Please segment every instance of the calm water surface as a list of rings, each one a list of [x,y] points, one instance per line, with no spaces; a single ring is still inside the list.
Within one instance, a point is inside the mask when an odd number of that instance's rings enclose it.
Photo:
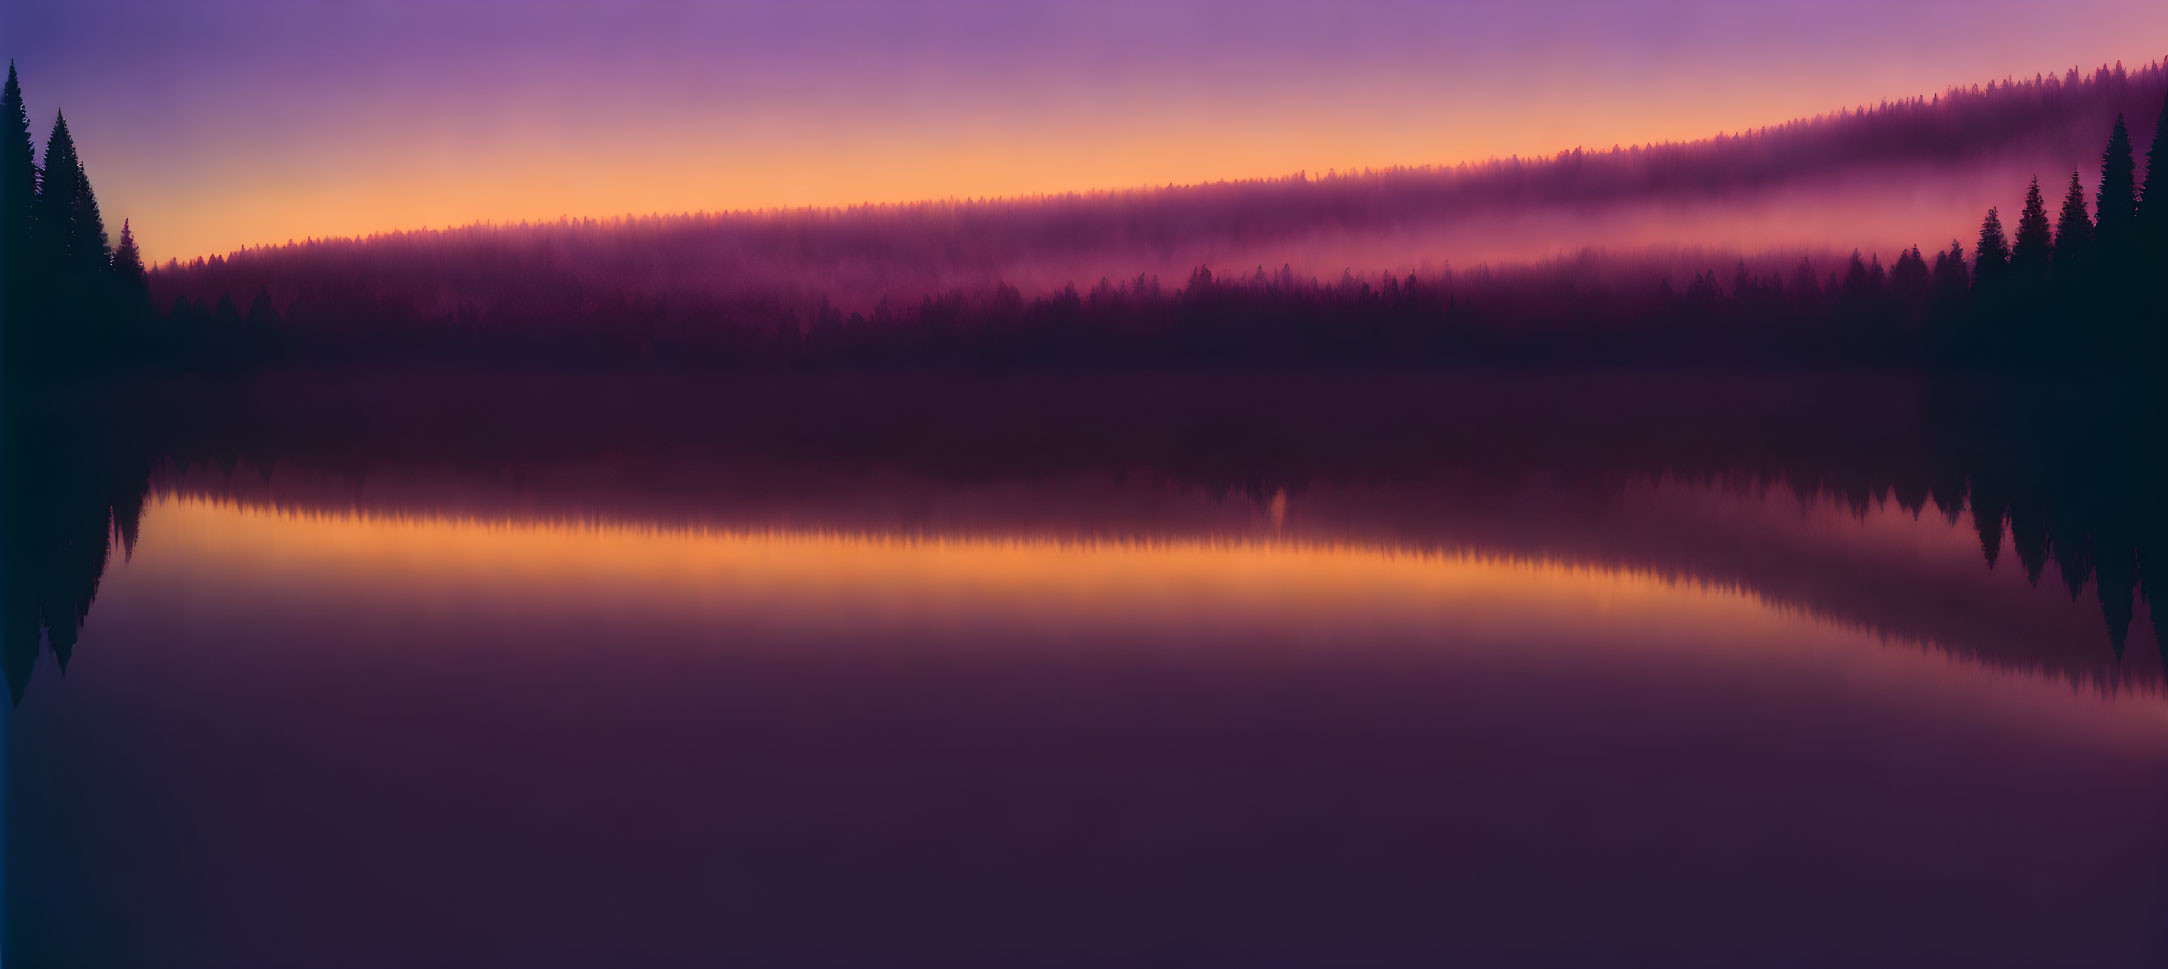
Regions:
[[[506,469],[161,460],[102,573],[74,643],[38,652],[8,729],[6,888],[11,966],[1054,965],[2163,965],[2168,946],[2168,693],[2143,586],[2124,608],[2099,580],[1995,524],[1993,568],[1969,506],[1739,479],[1447,472],[1235,489],[1133,468],[932,475],[901,468],[794,474],[729,462],[696,473],[649,454]]]

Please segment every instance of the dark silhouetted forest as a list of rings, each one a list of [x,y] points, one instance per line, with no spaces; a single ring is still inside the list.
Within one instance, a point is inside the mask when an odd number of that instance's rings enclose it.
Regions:
[[[46,141],[41,165],[33,149],[25,101],[13,62],[0,97],[0,252],[5,254],[4,274],[0,274],[0,309],[7,321],[0,342],[10,378],[65,375],[154,359],[155,332],[149,307],[146,271],[130,225],[124,221],[117,241],[110,239],[93,189],[63,113],[58,115]]]

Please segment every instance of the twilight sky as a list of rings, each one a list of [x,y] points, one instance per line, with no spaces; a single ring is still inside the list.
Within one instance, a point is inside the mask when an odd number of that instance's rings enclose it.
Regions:
[[[67,110],[109,222],[134,218],[148,256],[163,260],[297,238],[471,222],[1022,193],[1201,181],[1353,167],[1436,163],[1711,134],[1942,87],[2168,54],[2168,5],[2152,0],[1906,2],[1475,0],[1468,2],[1149,0],[770,2],[498,0],[9,0],[0,10],[4,52],[19,62],[40,143],[56,106]]]

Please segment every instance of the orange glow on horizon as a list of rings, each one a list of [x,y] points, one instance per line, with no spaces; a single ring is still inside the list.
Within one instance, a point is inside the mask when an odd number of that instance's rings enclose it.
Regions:
[[[34,2],[13,20],[33,128],[41,134],[65,108],[109,221],[132,220],[152,262],[295,240],[475,223],[1030,195],[1457,162],[1696,139],[1998,79],[2155,60],[2168,11],[2132,0],[2083,0],[2059,17],[2008,4],[1977,5],[1961,17],[1935,7],[1834,0],[1787,4],[1516,2],[1323,4],[1293,0],[1258,2],[831,4],[625,0],[609,3],[432,3],[425,18],[399,4],[164,3],[150,0]]]
[[[840,207],[964,199],[998,199],[1201,184],[1398,167],[1444,166],[1514,155],[1537,157],[1575,146],[1692,140],[1738,127],[1790,119],[1741,104],[1721,115],[1739,122],[1730,129],[1697,111],[1611,117],[1579,140],[1561,123],[1495,118],[1479,129],[1419,127],[1346,113],[1266,128],[1224,119],[1146,129],[988,130],[937,137],[879,126],[842,136],[826,130],[782,129],[761,138],[679,135],[637,160],[550,150],[562,135],[546,127],[501,129],[482,141],[453,137],[380,147],[374,152],[304,150],[274,167],[243,162],[205,173],[190,194],[123,200],[147,231],[143,244],[152,261],[203,256],[312,238],[358,237],[403,230],[636,215]]]
[[[303,134],[276,159],[234,159],[182,173],[188,192],[146,191],[177,179],[125,159],[100,166],[115,218],[132,214],[149,260],[185,259],[314,238],[348,238],[395,231],[640,215],[817,208],[1119,191],[1403,167],[1443,167],[1507,157],[1541,158],[1574,148],[1692,141],[1815,115],[1832,106],[1796,90],[1784,97],[1731,88],[1701,95],[1691,105],[1651,103],[1528,117],[1481,104],[1456,104],[1451,115],[1416,124],[1430,110],[1399,103],[1296,107],[1266,120],[1222,114],[1157,118],[1143,124],[1096,117],[1065,124],[1026,119],[923,131],[891,119],[854,119],[848,126],[754,119],[745,130],[656,129],[654,120],[602,121],[603,130],[582,134],[594,144],[647,143],[636,158],[586,150],[553,121],[507,119],[486,130],[427,130],[395,142],[353,145]],[[1789,243],[1857,240],[1821,223],[1780,236]],[[1537,245],[1536,253],[1619,241],[1584,233]],[[1722,246],[1737,240],[1688,236],[1683,240]],[[1970,216],[1975,198],[1952,210]]]

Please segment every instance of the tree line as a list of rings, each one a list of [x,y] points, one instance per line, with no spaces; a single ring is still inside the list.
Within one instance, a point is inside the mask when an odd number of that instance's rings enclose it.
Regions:
[[[2013,233],[2007,233],[1998,208],[1988,209],[1973,247],[1969,351],[1989,359],[2032,360],[2073,356],[2112,357],[2134,354],[2141,360],[2157,360],[2168,342],[2168,178],[2161,174],[2168,161],[2168,101],[2164,103],[2147,158],[2147,175],[2141,183],[2125,119],[2117,117],[2101,156],[2101,166],[2090,212],[2080,173],[2074,171],[2052,222],[2037,176],[2029,186]],[[1961,265],[1960,251],[1937,257]]]
[[[253,293],[267,286],[274,305],[358,298],[404,314],[456,319],[459,311],[570,315],[623,289],[672,308],[777,302],[809,319],[824,297],[846,310],[868,311],[884,295],[911,302],[953,288],[979,292],[1000,279],[1031,294],[1151,272],[1177,282],[1199,265],[1237,269],[1292,261],[1299,272],[1333,278],[1345,267],[1393,268],[1426,252],[1453,251],[1457,261],[1537,258],[1582,245],[1638,243],[1652,208],[1691,240],[1701,225],[1730,234],[1737,205],[1773,205],[1772,215],[1816,215],[1840,204],[1890,259],[1890,242],[1932,241],[1948,228],[1904,215],[1905,229],[1864,224],[1915,193],[1995,192],[2007,172],[2058,171],[2093,153],[2114,116],[2147,117],[2168,90],[2168,69],[2158,63],[1987,84],[1694,141],[1566,151],[1552,156],[1038,196],[476,225],[275,243],[154,267],[156,306],[182,295],[212,305],[229,293],[245,314]],[[1856,245],[1869,239],[1833,224],[1822,237]]]
[[[1990,208],[1969,251],[1960,241],[1930,255],[1913,246],[1885,268],[1877,255],[1782,266],[1764,259],[1679,275],[1632,257],[1590,253],[1525,266],[1320,280],[1285,267],[1230,274],[1199,267],[1178,287],[1149,274],[1029,297],[1007,282],[879,301],[868,310],[846,312],[816,292],[706,292],[605,284],[609,267],[576,267],[514,287],[485,267],[410,292],[365,243],[302,246],[294,257],[327,255],[276,299],[270,286],[176,295],[157,313],[130,226],[109,246],[94,194],[63,117],[57,118],[38,166],[13,65],[0,107],[7,120],[4,205],[9,252],[7,354],[11,374],[66,374],[99,367],[142,366],[210,371],[414,361],[568,369],[796,370],[953,367],[986,369],[1293,368],[1511,364],[2007,367],[2157,367],[2168,343],[2168,183],[2156,176],[2168,154],[2168,93],[2141,180],[2128,126],[2116,115],[2091,201],[2076,171],[2053,219],[2036,178],[2011,232]],[[2083,84],[2075,75],[2066,83],[2030,82],[1978,104],[2050,107]],[[201,280],[245,280],[217,258],[170,270]],[[671,250],[669,225],[650,226],[661,258],[701,259]],[[2130,83],[2120,71],[2094,79],[2099,87]]]

